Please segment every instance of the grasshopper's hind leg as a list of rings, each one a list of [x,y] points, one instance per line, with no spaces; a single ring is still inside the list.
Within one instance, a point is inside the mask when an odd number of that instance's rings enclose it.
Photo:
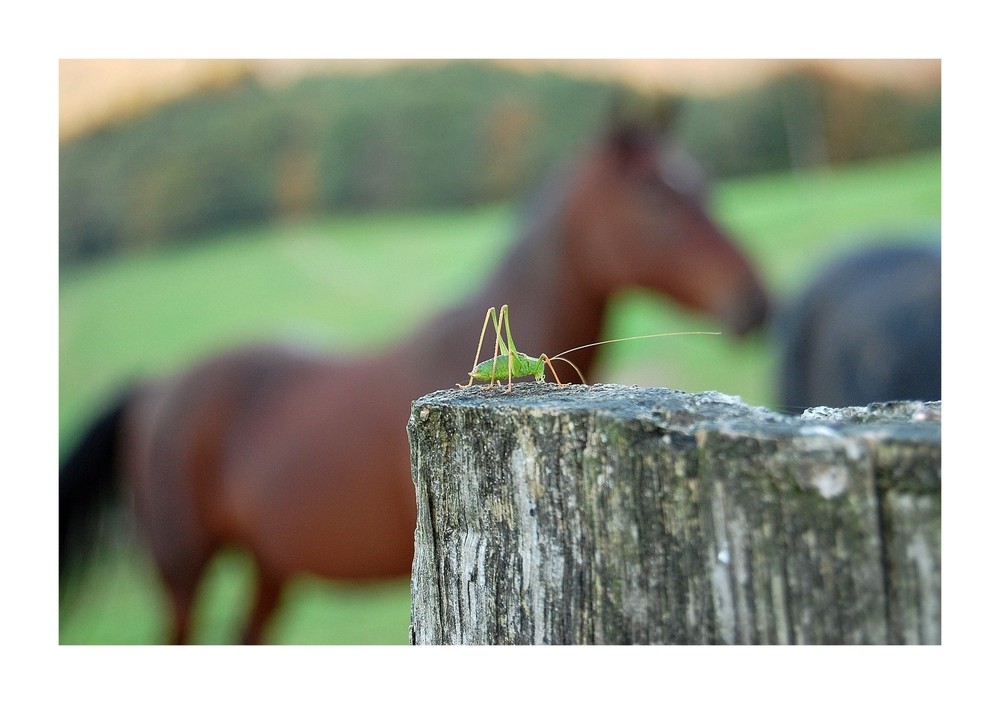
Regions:
[[[513,346],[510,333],[509,322],[509,310],[506,303],[501,308],[499,317],[494,316],[494,324],[496,335],[492,369],[490,375],[490,382],[488,388],[492,388],[494,382],[501,386],[496,374],[498,359],[501,354],[508,356],[508,376],[510,373],[510,369]],[[502,338],[502,327],[506,327],[507,343],[505,346]]]
[[[514,365],[514,357],[516,353],[516,349],[511,335],[509,321],[509,311],[508,307],[505,303],[501,308],[500,319],[497,325],[497,338],[501,352],[507,355],[508,385],[506,391],[508,394],[512,389],[512,384]],[[500,324],[504,325],[507,341],[506,349],[502,349],[504,346],[500,339]],[[494,363],[494,372],[490,375],[495,378],[495,370],[497,354],[495,352]]]
[[[501,325],[498,319],[495,307],[490,307],[487,311],[482,328],[474,361],[469,376],[469,381],[465,384],[456,384],[460,388],[466,389],[471,387],[475,379],[475,371],[478,364],[485,335],[488,326],[492,318],[493,325],[496,335],[496,339],[493,358],[494,362],[493,371],[491,375],[489,387],[490,389],[495,381],[496,359],[500,352],[500,348],[504,346],[501,336]],[[501,310],[500,319],[505,319],[507,314],[507,307],[505,304]],[[508,326],[508,337],[509,335],[509,324]]]
[[[485,316],[478,344],[475,358],[472,366],[472,370],[469,374],[469,380],[467,384],[456,384],[460,388],[468,388],[472,386],[474,379],[474,375],[475,369],[478,364],[482,346],[484,339],[486,330],[490,320],[491,314],[495,319],[496,314],[495,307],[490,307]]]

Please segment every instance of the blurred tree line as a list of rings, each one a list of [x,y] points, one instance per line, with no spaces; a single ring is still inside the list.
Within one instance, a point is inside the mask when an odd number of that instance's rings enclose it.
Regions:
[[[375,75],[317,75],[283,87],[266,87],[250,78],[183,99],[126,122],[111,125],[60,145],[60,263],[118,252],[193,240],[245,223],[363,209],[441,207],[509,199],[524,190],[547,167],[605,126],[613,101],[644,99],[621,85],[551,73],[523,73],[484,61],[463,61],[444,64],[413,64]],[[754,89],[718,97],[685,99],[677,135],[715,177],[725,177],[879,157],[940,146],[940,93],[917,95],[857,84],[814,70],[790,73]]]

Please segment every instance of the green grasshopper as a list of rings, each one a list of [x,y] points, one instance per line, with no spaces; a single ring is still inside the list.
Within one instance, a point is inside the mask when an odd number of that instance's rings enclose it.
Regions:
[[[468,383],[456,385],[464,389],[471,387],[475,380],[489,382],[488,388],[492,388],[495,383],[502,387],[501,379],[506,376],[508,383],[506,392],[511,392],[513,378],[533,376],[537,382],[545,381],[545,367],[550,370],[557,384],[561,387],[568,385],[561,382],[551,362],[558,359],[569,364],[586,384],[582,373],[578,367],[563,356],[578,350],[599,345],[630,340],[678,335],[699,334],[722,334],[718,332],[688,332],[662,333],[614,339],[591,343],[572,348],[551,357],[543,353],[537,357],[532,357],[516,349],[510,330],[508,305],[503,304],[498,315],[495,307],[490,307],[487,311]],[[496,334],[496,339],[493,358],[480,363],[479,360],[486,332],[491,320]],[[504,333],[506,337],[506,345],[503,339]]]

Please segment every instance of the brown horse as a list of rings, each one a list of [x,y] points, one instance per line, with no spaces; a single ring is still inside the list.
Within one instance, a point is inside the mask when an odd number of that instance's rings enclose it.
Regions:
[[[517,345],[526,352],[550,354],[598,340],[610,295],[628,286],[652,289],[716,318],[738,335],[761,325],[768,301],[753,268],[702,207],[702,190],[689,161],[678,152],[665,152],[655,133],[634,127],[623,127],[610,132],[572,165],[557,192],[544,200],[525,233],[483,289],[462,305],[435,316],[417,335],[380,354],[362,359],[335,359],[277,346],[244,347],[211,359],[168,381],[142,386],[123,396],[95,425],[60,471],[60,564],[64,574],[85,537],[100,494],[120,481],[129,489],[173,607],[173,643],[188,639],[193,595],[211,556],[224,545],[246,546],[259,569],[256,601],[244,634],[244,642],[258,642],[287,581],[302,572],[333,579],[375,579],[409,574],[413,553],[415,502],[405,428],[411,401],[428,392],[465,381],[485,310],[509,303]],[[584,373],[591,367],[595,351],[587,348],[573,358]]]

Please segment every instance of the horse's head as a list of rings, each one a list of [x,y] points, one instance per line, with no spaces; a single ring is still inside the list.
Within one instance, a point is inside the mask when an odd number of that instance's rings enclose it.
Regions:
[[[576,173],[565,212],[568,255],[582,282],[594,295],[607,296],[621,288],[637,286],[661,292],[688,307],[714,315],[730,331],[742,334],[761,326],[767,314],[767,295],[752,265],[704,209],[706,182],[695,161],[678,147],[667,148],[655,134],[635,127],[618,127],[585,158]]]

